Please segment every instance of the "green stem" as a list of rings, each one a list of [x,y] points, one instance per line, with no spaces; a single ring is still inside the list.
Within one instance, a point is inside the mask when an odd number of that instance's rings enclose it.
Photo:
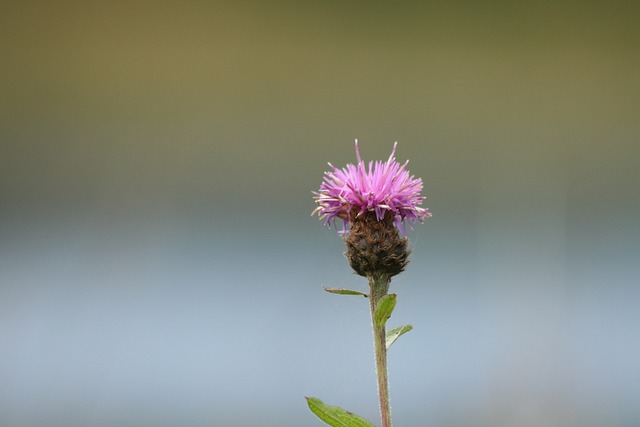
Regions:
[[[390,278],[385,276],[380,276],[376,277],[369,277],[370,293],[369,298],[370,302],[374,344],[377,379],[380,409],[382,421],[382,427],[392,427],[387,372],[387,362],[386,333],[384,324],[380,327],[376,326],[374,315],[380,299],[387,294],[390,282]]]

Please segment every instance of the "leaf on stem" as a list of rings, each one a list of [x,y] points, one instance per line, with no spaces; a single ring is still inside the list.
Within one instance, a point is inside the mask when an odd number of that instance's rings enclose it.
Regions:
[[[406,324],[399,327],[395,328],[391,330],[386,333],[386,348],[388,349],[400,336],[409,331],[413,329],[412,325]]]
[[[387,320],[391,315],[394,308],[396,304],[396,294],[389,294],[384,296],[378,301],[376,309],[374,315],[374,322],[377,327],[382,328],[385,324]]]
[[[327,424],[333,427],[373,427],[375,426],[357,415],[336,406],[330,406],[325,404],[319,399],[311,397],[305,397],[306,400],[311,411],[319,418]]]
[[[358,295],[363,296],[367,299],[368,295],[364,293],[358,291],[346,289],[338,288],[324,288],[325,291],[331,293],[343,295]]]

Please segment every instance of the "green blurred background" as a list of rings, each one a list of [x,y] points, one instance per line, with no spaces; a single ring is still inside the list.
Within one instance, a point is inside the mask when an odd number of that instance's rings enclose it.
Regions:
[[[416,328],[394,345],[390,357],[392,405],[397,426],[633,426],[640,420],[640,228],[637,224],[640,195],[640,7],[638,2],[446,2],[206,2],[8,2],[0,7],[0,426],[188,426],[321,425],[307,410],[302,396],[314,395],[378,422],[367,307],[363,301],[324,294],[322,285],[363,289],[364,283],[346,266],[341,239],[309,215],[327,160],[338,166],[355,161],[353,140],[358,137],[364,159],[385,159],[398,140],[398,161],[410,160],[410,171],[423,179],[432,218],[409,233],[414,251],[409,270],[393,282],[400,299],[391,324],[412,323]]]

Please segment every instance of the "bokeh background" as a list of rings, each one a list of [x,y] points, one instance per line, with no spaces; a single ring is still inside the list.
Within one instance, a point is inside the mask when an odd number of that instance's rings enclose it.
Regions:
[[[341,166],[355,160],[353,140],[358,137],[365,159],[385,159],[398,140],[397,160],[410,159],[410,171],[423,179],[432,219],[410,231],[413,253],[411,267],[392,284],[400,299],[390,325],[412,323],[415,329],[396,343],[390,353],[392,407],[397,426],[636,426],[640,421],[640,194],[640,2],[471,1],[327,2],[173,2],[5,1],[0,6],[0,421],[1,427],[322,425],[307,409],[303,396],[316,396],[378,422],[368,307],[362,299],[325,294],[322,285],[365,289],[365,281],[349,272],[340,238],[309,215],[327,160]]]

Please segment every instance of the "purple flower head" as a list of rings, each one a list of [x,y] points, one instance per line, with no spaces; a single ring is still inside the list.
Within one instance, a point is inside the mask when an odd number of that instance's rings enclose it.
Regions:
[[[314,192],[315,202],[319,205],[312,213],[318,213],[320,218],[325,218],[326,225],[330,225],[337,217],[343,219],[343,228],[342,233],[346,233],[350,213],[356,210],[359,217],[367,212],[374,212],[378,221],[382,220],[387,212],[392,212],[395,226],[405,235],[404,221],[414,222],[423,220],[431,216],[427,209],[419,206],[425,198],[419,195],[423,187],[421,179],[410,175],[406,167],[408,161],[401,165],[395,160],[396,141],[389,159],[385,162],[379,161],[369,162],[368,169],[360,156],[357,139],[355,145],[357,161],[357,165],[349,164],[341,170],[329,163],[333,171],[324,173],[324,179],[318,192]]]

